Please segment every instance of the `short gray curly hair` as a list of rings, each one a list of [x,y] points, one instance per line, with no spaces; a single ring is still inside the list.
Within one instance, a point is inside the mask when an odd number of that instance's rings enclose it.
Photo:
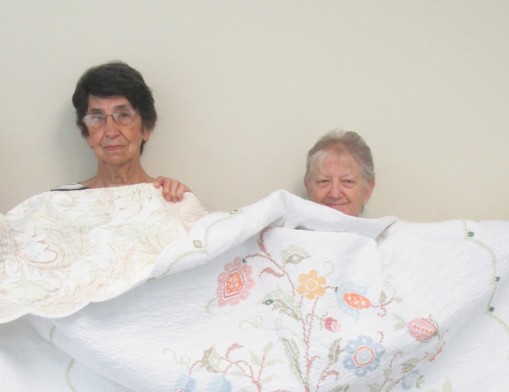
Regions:
[[[373,159],[371,151],[369,147],[360,135],[355,132],[347,131],[338,128],[330,131],[318,140],[315,144],[309,151],[307,157],[306,166],[305,181],[309,181],[311,176],[312,167],[317,161],[321,162],[324,156],[332,152],[340,153],[342,147],[348,151],[360,165],[363,178],[366,184],[368,184],[375,180],[375,176]]]

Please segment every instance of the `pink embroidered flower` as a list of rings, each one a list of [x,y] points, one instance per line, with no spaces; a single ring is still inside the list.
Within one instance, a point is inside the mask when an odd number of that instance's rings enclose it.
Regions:
[[[429,319],[422,318],[418,318],[411,321],[407,324],[408,331],[412,337],[418,341],[423,342],[427,341],[437,334],[438,330],[436,323]]]
[[[326,281],[324,277],[318,275],[315,270],[311,270],[308,274],[303,274],[299,275],[299,280],[300,284],[297,290],[298,294],[304,296],[308,299],[314,299],[312,298],[323,296],[325,292],[325,285]]]
[[[335,332],[339,331],[341,327],[338,321],[331,317],[327,317],[326,319],[325,317],[324,324],[325,328],[330,331]]]
[[[254,281],[252,277],[252,270],[250,266],[242,262],[238,257],[231,263],[226,264],[224,272],[219,275],[218,280],[217,293],[219,306],[234,305],[247,298],[249,294],[249,289],[254,286]]]

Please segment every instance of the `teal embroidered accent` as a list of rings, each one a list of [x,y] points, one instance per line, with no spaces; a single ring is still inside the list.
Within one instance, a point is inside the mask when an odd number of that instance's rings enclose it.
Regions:
[[[471,241],[486,251],[487,251],[490,256],[491,260],[492,286],[491,294],[488,300],[487,307],[487,314],[502,326],[506,331],[509,335],[509,323],[507,319],[495,313],[495,308],[492,304],[494,300],[495,294],[498,287],[497,282],[501,281],[497,271],[498,263],[497,256],[491,247],[487,244],[480,240],[476,238],[471,238],[474,236],[474,232],[467,227],[467,221],[462,221],[464,231],[466,240]]]

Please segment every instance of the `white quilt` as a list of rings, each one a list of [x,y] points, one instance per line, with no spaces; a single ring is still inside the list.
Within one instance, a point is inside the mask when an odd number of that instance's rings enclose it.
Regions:
[[[503,392],[509,388],[509,221],[452,221],[432,223],[409,223],[390,217],[374,220],[349,217],[280,190],[254,204],[231,212],[217,212],[206,215],[196,198],[190,193],[182,203],[170,204],[163,201],[159,190],[147,185],[74,192],[49,192],[30,199],[0,218],[0,392],[166,391],[367,392],[413,390],[431,392]]]

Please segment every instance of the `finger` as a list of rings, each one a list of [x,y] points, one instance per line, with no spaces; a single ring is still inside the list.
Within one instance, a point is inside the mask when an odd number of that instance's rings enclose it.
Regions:
[[[153,184],[155,188],[159,188],[163,185],[165,178],[166,177],[160,176],[153,181]]]
[[[178,181],[173,181],[171,185],[171,191],[172,201],[177,202],[182,200],[183,198],[183,184]]]
[[[170,202],[174,202],[175,200],[174,195],[173,186],[174,180],[173,180],[169,178],[165,178],[165,180],[163,183],[163,190],[162,190],[165,200],[169,201]]]
[[[176,188],[176,193],[177,201],[182,201],[184,197],[184,192],[185,192],[187,187],[184,184],[180,183],[179,183],[177,189]]]

